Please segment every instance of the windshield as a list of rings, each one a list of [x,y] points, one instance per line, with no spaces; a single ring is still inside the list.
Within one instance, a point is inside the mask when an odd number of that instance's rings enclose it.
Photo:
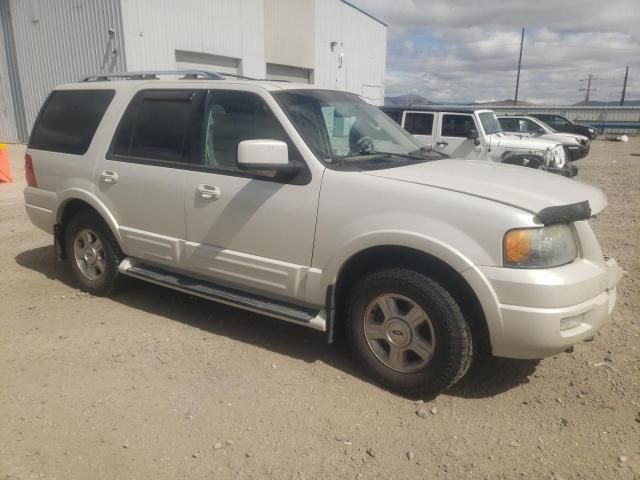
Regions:
[[[541,121],[531,119],[531,121],[535,123],[542,128],[552,133],[556,133],[558,132],[549,125]]]
[[[484,131],[486,135],[492,135],[490,134],[500,133],[503,131],[495,113],[493,112],[484,112],[478,114],[481,123]]]
[[[384,161],[421,161],[443,157],[433,153],[429,159],[430,152],[424,148],[408,133],[376,107],[367,103],[355,94],[344,92],[324,90],[306,90],[273,91],[273,96],[283,109],[297,130],[317,156],[328,164],[360,164],[372,160],[375,156],[380,163],[380,157],[387,157]]]

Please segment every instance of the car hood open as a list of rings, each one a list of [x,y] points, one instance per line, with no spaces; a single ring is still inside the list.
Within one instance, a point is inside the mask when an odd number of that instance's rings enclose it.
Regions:
[[[494,201],[521,209],[537,215],[543,210],[555,207],[565,207],[588,202],[589,214],[581,213],[585,218],[598,213],[606,207],[607,203],[606,197],[600,189],[580,182],[553,174],[524,167],[479,160],[464,160],[449,159],[445,160],[420,163],[400,167],[363,172],[368,175],[453,191]],[[540,223],[552,223],[540,220]],[[572,218],[568,220],[577,220],[580,218]]]

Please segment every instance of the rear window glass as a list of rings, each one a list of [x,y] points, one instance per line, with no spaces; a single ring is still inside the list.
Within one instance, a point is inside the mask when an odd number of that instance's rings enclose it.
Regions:
[[[434,115],[429,113],[425,113],[407,112],[405,116],[405,123],[404,128],[410,133],[416,135],[425,135],[430,136],[432,133]]]
[[[402,120],[402,110],[384,110],[383,108],[384,113],[397,123],[399,125],[401,124]]]
[[[165,92],[147,91],[137,95],[129,106],[118,129],[113,149],[113,154],[123,156],[172,161],[182,161],[186,143],[188,139],[189,126],[194,107],[192,101],[195,92],[189,91],[169,91]]]
[[[33,149],[57,152],[69,154],[82,155],[86,153],[103,116],[115,94],[114,90],[59,90],[53,92],[45,104],[34,127],[29,144],[29,148]]]

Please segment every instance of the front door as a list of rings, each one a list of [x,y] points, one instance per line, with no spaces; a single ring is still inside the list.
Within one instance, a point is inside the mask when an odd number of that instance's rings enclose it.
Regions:
[[[468,159],[472,159],[481,158],[482,153],[482,149],[481,145],[475,145],[473,140],[468,138],[469,132],[473,129],[480,132],[473,115],[469,114],[453,113],[439,113],[439,137],[435,145],[437,150],[448,155],[453,158]]]
[[[199,99],[202,94],[194,90],[153,90],[139,91],[128,106],[120,123],[107,156],[101,160],[95,173],[95,193],[115,219],[127,254],[154,263],[172,266],[178,265],[181,246],[186,237],[184,198],[185,169],[191,161],[191,128],[196,115]]]
[[[201,169],[186,172],[185,204],[187,227],[187,241],[185,251],[185,264],[190,271],[218,282],[292,300],[303,300],[307,272],[311,262],[321,175],[313,175],[292,141],[266,102],[259,95],[247,92],[214,90],[209,92],[204,111]],[[288,145],[290,161],[300,164],[301,170],[294,178],[279,178],[268,171],[257,174],[247,174],[237,167],[238,143],[252,139],[272,139],[285,141]]]

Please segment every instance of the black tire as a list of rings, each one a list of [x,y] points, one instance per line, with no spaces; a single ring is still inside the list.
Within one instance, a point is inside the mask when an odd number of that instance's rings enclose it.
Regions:
[[[116,240],[108,226],[100,216],[94,212],[88,210],[79,212],[71,218],[65,229],[65,244],[66,254],[71,266],[72,271],[81,290],[96,296],[107,296],[115,292],[122,284],[122,277],[119,273],[118,267],[124,256]],[[104,263],[104,269],[99,278],[93,279],[88,278],[82,271],[76,260],[74,249],[74,242],[78,233],[84,230],[91,230],[102,244]]]
[[[374,380],[390,390],[413,396],[436,394],[450,387],[462,378],[471,365],[473,354],[471,332],[459,306],[449,292],[434,280],[421,273],[401,268],[393,268],[370,273],[358,281],[350,292],[347,301],[347,336],[354,354]],[[370,346],[365,335],[365,313],[369,304],[382,295],[390,295],[407,297],[424,311],[430,320],[435,341],[433,355],[428,363],[418,371],[412,372],[397,371],[381,361]]]

